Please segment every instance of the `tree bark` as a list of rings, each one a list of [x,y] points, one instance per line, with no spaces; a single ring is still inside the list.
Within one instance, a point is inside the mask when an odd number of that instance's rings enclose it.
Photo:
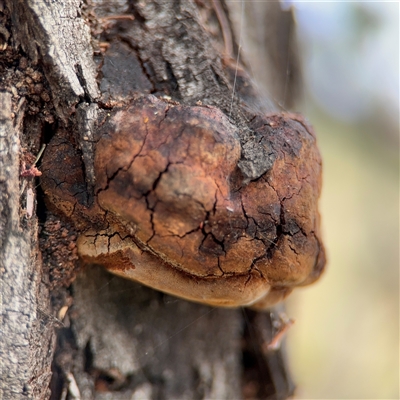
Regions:
[[[76,144],[84,163],[83,175],[90,193],[94,186],[93,140],[97,121],[116,105],[122,104],[138,93],[169,97],[183,104],[192,105],[198,102],[219,107],[237,123],[241,123],[243,108],[266,112],[274,109],[274,102],[293,100],[298,71],[294,68],[291,80],[287,81],[288,54],[276,59],[271,79],[274,83],[272,98],[264,102],[250,84],[246,71],[236,63],[240,49],[235,39],[247,40],[239,22],[232,26],[229,15],[233,15],[237,21],[249,15],[249,9],[230,10],[224,2],[159,1],[143,2],[100,1],[82,5],[80,1],[46,2],[39,0],[10,0],[0,4],[1,74],[4,78],[0,88],[0,223],[2,318],[3,333],[0,348],[2,363],[2,398],[62,399],[140,399],[161,398],[192,399],[287,398],[294,390],[287,368],[283,350],[268,352],[263,350],[274,334],[274,315],[239,309],[220,309],[180,300],[110,274],[99,266],[79,266],[75,249],[76,229],[69,221],[61,218],[36,186],[35,176],[20,177],[21,168],[28,168],[43,143],[49,143],[55,133]],[[292,16],[290,12],[281,12],[278,3],[268,3],[272,50],[265,53],[270,66],[279,42],[291,43]],[[275,27],[282,21],[285,27],[285,40]],[[32,193],[37,203],[37,211],[31,218]]]

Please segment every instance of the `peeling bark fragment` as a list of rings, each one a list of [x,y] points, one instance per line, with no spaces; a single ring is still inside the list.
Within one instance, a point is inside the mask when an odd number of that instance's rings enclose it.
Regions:
[[[321,162],[314,135],[306,125],[289,114],[253,115],[246,132],[240,131],[218,108],[206,106],[185,106],[150,96],[136,98],[128,105],[112,111],[96,133],[94,167],[95,175],[94,200],[93,205],[85,196],[82,162],[71,144],[54,142],[52,146],[63,146],[64,161],[53,159],[51,154],[46,156],[49,161],[43,186],[50,203],[76,222],[82,232],[78,242],[78,251],[83,261],[102,264],[112,272],[136,280],[157,289],[195,301],[222,306],[253,305],[257,307],[267,307],[285,297],[294,287],[308,284],[318,278],[325,264],[324,252],[320,237],[317,203],[321,184]],[[68,163],[68,170],[60,166],[61,162]]]

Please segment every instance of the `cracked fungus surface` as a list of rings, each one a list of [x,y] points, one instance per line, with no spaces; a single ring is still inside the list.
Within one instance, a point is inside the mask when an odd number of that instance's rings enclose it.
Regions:
[[[290,115],[253,116],[245,136],[251,141],[243,141],[243,136],[220,110],[213,107],[190,107],[174,104],[149,96],[135,100],[128,106],[113,113],[101,126],[95,146],[94,166],[96,182],[93,200],[87,193],[79,155],[67,141],[55,138],[53,146],[63,147],[75,172],[74,178],[59,166],[46,171],[43,186],[51,204],[74,220],[82,233],[78,241],[79,254],[85,262],[102,264],[111,271],[163,291],[195,301],[224,306],[254,305],[262,308],[282,299],[296,286],[308,284],[317,279],[325,264],[323,247],[320,239],[317,203],[321,184],[321,160],[312,131],[301,121]],[[248,171],[263,169],[262,173],[250,179]]]

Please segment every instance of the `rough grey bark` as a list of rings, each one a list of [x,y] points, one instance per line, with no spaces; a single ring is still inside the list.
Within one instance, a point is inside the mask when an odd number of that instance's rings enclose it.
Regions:
[[[12,94],[3,90],[0,94],[0,178],[0,240],[1,256],[0,260],[1,276],[1,317],[2,337],[0,345],[2,394],[5,399],[18,398],[23,394],[28,395],[37,385],[41,386],[41,381],[49,382],[51,360],[42,350],[51,346],[52,336],[46,324],[42,324],[38,308],[38,301],[42,299],[41,306],[46,311],[49,300],[45,293],[40,293],[41,280],[39,255],[37,249],[37,221],[27,221],[20,211],[20,199],[27,193],[20,197],[19,172],[19,155],[20,147],[19,140],[20,128],[13,117]]]
[[[22,125],[22,121],[19,117],[24,111],[24,101],[13,104],[11,93],[5,90],[0,92],[0,249],[1,297],[0,301],[2,338],[0,344],[1,372],[1,393],[3,399],[34,398],[49,398],[48,382],[51,376],[52,353],[55,340],[53,326],[49,322],[50,314],[50,300],[47,276],[43,275],[40,254],[38,250],[38,226],[37,219],[28,219],[26,211],[28,191],[33,189],[32,182],[27,179],[19,180]]]
[[[38,219],[25,217],[27,189],[35,186],[33,179],[19,178],[21,143],[35,154],[58,128],[74,133],[85,164],[85,173],[89,188],[93,183],[91,139],[97,118],[112,104],[127,98],[136,92],[166,94],[186,104],[193,104],[197,101],[217,105],[240,123],[238,98],[231,104],[232,84],[238,47],[234,44],[224,63],[217,49],[224,52],[219,30],[213,40],[200,25],[218,26],[213,8],[206,4],[200,7],[195,2],[128,2],[96,1],[92,7],[82,9],[81,1],[45,2],[38,0],[9,1],[0,5],[3,25],[1,32],[4,42],[17,53],[4,71],[5,76],[16,76],[19,70],[29,75],[23,64],[28,60],[29,65],[43,73],[45,93],[23,92],[13,79],[1,89],[0,204],[2,341],[0,347],[2,363],[2,394],[4,399],[30,398],[48,399],[50,395],[51,362],[53,363],[52,400],[69,394],[70,398],[94,399],[197,398],[229,399],[254,396],[284,398],[294,390],[281,353],[262,354],[262,344],[272,336],[272,318],[267,314],[258,320],[246,311],[218,309],[185,302],[110,275],[99,267],[86,267],[68,290],[59,286],[55,274],[64,274],[71,265],[65,253],[42,248],[43,264],[38,246]],[[45,207],[38,192],[42,218],[41,241],[60,241],[70,233],[47,231],[46,219],[58,223]],[[252,106],[270,109],[273,102],[260,105],[254,100],[256,96],[238,84],[237,89],[241,100]],[[247,336],[247,348],[243,347],[243,329],[249,317],[264,335],[251,334]],[[105,28],[109,17],[123,14],[134,15],[136,23],[124,19]],[[68,311],[61,324],[55,317],[67,305]],[[105,57],[100,51],[101,40],[109,42]],[[221,2],[213,2],[225,12],[227,7]],[[57,276],[60,282],[69,282],[70,277]],[[35,103],[44,108],[35,112]],[[56,336],[57,350],[53,361]],[[150,21],[144,28],[143,21]]]

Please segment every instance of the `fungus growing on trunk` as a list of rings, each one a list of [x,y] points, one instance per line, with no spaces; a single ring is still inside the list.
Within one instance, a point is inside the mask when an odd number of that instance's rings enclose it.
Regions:
[[[218,306],[266,308],[284,298],[294,287],[306,285],[316,280],[324,269],[325,259],[319,228],[318,200],[321,184],[321,160],[313,131],[299,117],[289,114],[253,115],[246,127],[238,128],[218,108],[209,106],[185,106],[149,95],[134,99],[129,105],[115,109],[101,122],[95,135],[94,152],[95,187],[92,192],[86,187],[81,159],[72,142],[58,139],[57,134],[49,145],[45,155],[42,184],[50,205],[71,218],[81,233],[78,242],[78,252],[83,262],[103,265],[111,272],[185,299]],[[51,151],[52,146],[57,146],[57,151]]]

